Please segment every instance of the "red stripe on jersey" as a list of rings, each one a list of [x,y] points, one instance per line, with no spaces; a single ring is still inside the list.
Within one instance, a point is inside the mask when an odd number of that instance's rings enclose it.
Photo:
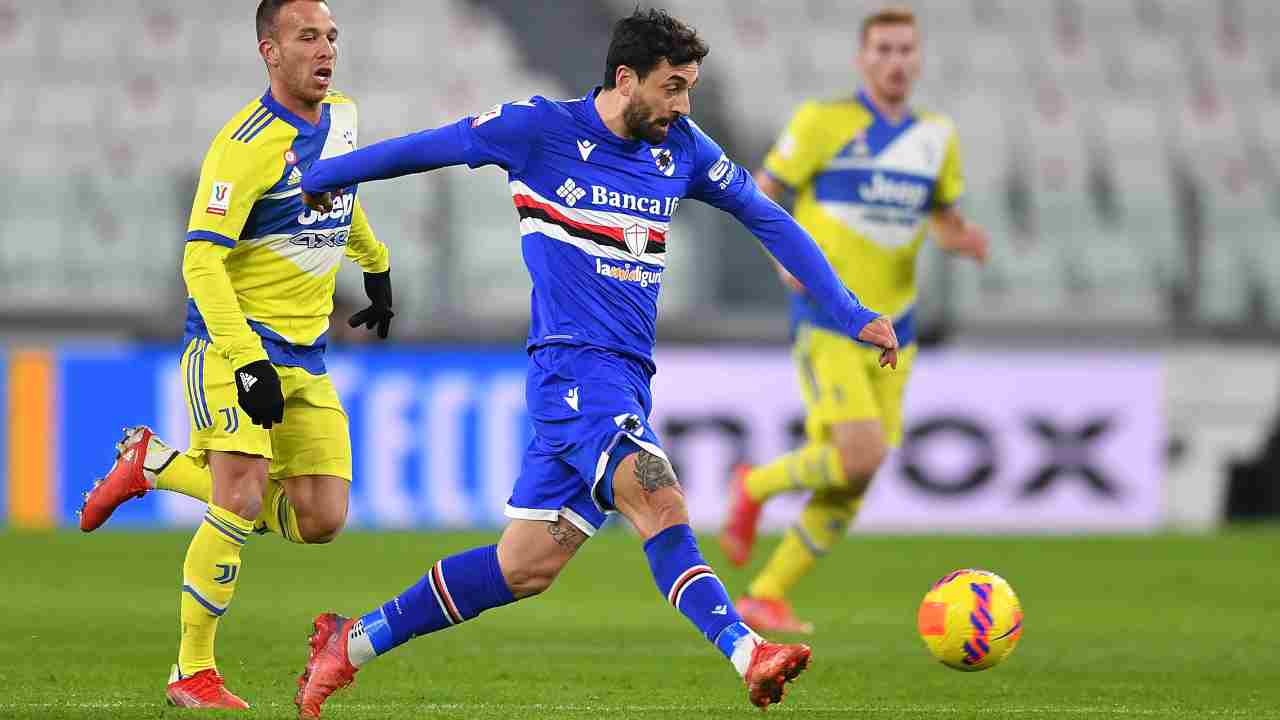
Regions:
[[[545,211],[556,223],[604,235],[620,243],[624,243],[624,229],[620,227],[594,224],[572,219],[566,215],[556,206],[526,194],[513,194],[513,200],[516,207],[528,207],[535,208]],[[660,244],[665,244],[667,234],[652,228],[648,228],[648,241]]]

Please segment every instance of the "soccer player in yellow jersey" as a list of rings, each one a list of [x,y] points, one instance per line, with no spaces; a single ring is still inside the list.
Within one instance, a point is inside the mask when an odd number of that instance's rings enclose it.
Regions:
[[[845,283],[861,299],[892,317],[901,347],[897,371],[880,370],[877,350],[842,334],[784,270],[779,273],[794,292],[795,355],[806,408],[806,445],[767,464],[736,471],[730,517],[720,541],[730,561],[741,566],[749,559],[762,503],[784,492],[812,491],[805,509],[737,606],[749,625],[770,630],[809,632],[812,626],[796,619],[785,595],[847,531],[873,475],[901,436],[903,392],[915,353],[915,261],[929,223],[941,248],[984,261],[989,244],[985,231],[964,219],[954,206],[963,189],[955,128],[947,117],[910,107],[909,97],[920,70],[919,34],[911,11],[889,7],[864,19],[856,61],[865,85],[853,98],[802,104],[756,175],[758,185],[776,200],[795,192],[794,216],[816,239]]]
[[[240,575],[242,547],[253,533],[273,532],[294,543],[325,543],[345,525],[352,465],[347,418],[323,361],[338,266],[344,255],[361,265],[371,305],[350,318],[386,338],[392,315],[388,249],[375,238],[353,187],[340,190],[331,209],[321,214],[302,205],[301,176],[316,160],[350,152],[357,144],[357,107],[329,88],[337,58],[338,30],[327,4],[318,0],[262,0],[256,14],[259,52],[268,69],[269,90],[237,112],[215,137],[204,161],[189,224],[182,270],[189,294],[181,368],[192,427],[189,451],[177,453],[143,427],[128,429],[110,473],[88,493],[81,515],[82,531],[97,529],[121,502],[156,488],[184,493],[210,504],[187,550],[180,596],[181,642],[166,694],[170,703],[189,708],[248,708],[247,704],[225,688],[214,659],[214,638],[220,616],[228,609]]]

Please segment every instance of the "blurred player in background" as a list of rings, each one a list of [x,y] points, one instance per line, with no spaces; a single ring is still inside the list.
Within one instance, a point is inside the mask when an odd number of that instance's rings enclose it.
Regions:
[[[857,63],[865,85],[853,98],[803,103],[755,176],[761,190],[778,201],[795,192],[794,217],[812,234],[846,284],[867,302],[893,317],[901,349],[897,373],[878,372],[878,351],[841,329],[824,308],[781,266],[778,273],[793,293],[794,348],[807,414],[806,445],[765,465],[736,471],[730,515],[720,545],[732,563],[741,566],[749,559],[763,502],[780,493],[813,491],[804,511],[737,605],[746,622],[759,629],[811,632],[811,625],[796,619],[785,595],[847,531],[871,479],[890,449],[900,443],[904,389],[915,353],[915,264],[928,220],[941,248],[985,262],[989,241],[983,229],[966,221],[954,207],[963,187],[955,128],[947,117],[914,109],[907,104],[921,65],[918,28],[912,11],[890,7],[867,17],[862,24]]]
[[[750,701],[761,708],[781,700],[784,686],[809,663],[809,647],[765,642],[742,622],[722,584],[702,556],[689,525],[684,493],[648,419],[658,296],[665,264],[670,220],[682,198],[695,198],[736,216],[808,290],[840,331],[883,348],[881,363],[895,364],[897,344],[890,321],[861,306],[839,279],[812,239],[689,119],[691,93],[708,48],[692,29],[661,11],[638,11],[614,25],[603,86],[574,101],[550,101],[541,97],[505,104],[453,124],[380,143],[344,156],[321,161],[302,179],[309,203],[328,209],[332,191],[363,181],[395,177],[455,165],[496,165],[506,170],[520,222],[523,257],[533,281],[527,402],[536,429],[505,512],[511,521],[497,543],[440,559],[418,583],[363,616],[349,619],[329,612],[316,618],[310,658],[295,697],[302,717],[318,717],[325,699],[353,680],[357,668],[413,638],[457,625],[491,609],[545,591],[583,543],[605,522],[607,512],[620,512],[637,527],[659,592],[721,651],[747,683]]]
[[[352,465],[347,418],[323,362],[338,265],[345,254],[362,267],[371,306],[349,319],[386,337],[392,315],[388,249],[376,239],[351,186],[335,198],[331,209],[318,214],[301,203],[301,173],[319,158],[354,151],[357,140],[357,109],[348,99],[329,89],[337,58],[338,31],[327,5],[319,0],[261,0],[256,17],[259,51],[269,71],[269,91],[243,108],[219,131],[206,155],[191,215],[182,269],[189,295],[181,369],[193,428],[187,453],[175,452],[144,426],[127,430],[110,473],[87,494],[80,525],[86,533],[99,527],[122,502],[156,488],[185,494],[210,504],[188,549],[183,568],[180,650],[166,693],[171,704],[192,708],[248,708],[247,704],[225,688],[214,659],[214,640],[219,618],[228,609],[240,575],[241,548],[253,533],[273,532],[294,543],[327,543],[345,525]]]

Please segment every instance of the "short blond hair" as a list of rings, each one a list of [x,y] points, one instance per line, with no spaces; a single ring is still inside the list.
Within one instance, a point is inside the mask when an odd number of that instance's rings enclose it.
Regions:
[[[861,29],[861,43],[866,43],[870,30],[874,27],[884,25],[907,25],[916,26],[916,17],[914,12],[909,8],[898,6],[889,6],[865,17],[862,22]]]

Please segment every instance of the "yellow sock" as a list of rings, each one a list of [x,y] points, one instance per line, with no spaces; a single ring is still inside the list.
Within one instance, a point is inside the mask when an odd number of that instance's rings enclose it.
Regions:
[[[810,498],[798,522],[788,530],[762,570],[749,587],[748,594],[755,597],[780,599],[784,597],[800,579],[811,571],[819,558],[827,554],[846,532],[861,503],[861,498],[851,499],[848,494],[837,491],[818,491]]]
[[[264,496],[262,510],[255,523],[255,530],[259,532],[263,530],[274,532],[290,542],[305,544],[299,528],[296,512],[289,501],[282,485],[277,480],[269,480]]]
[[[781,492],[803,489],[821,490],[846,486],[846,480],[838,452],[834,446],[824,443],[810,444],[782,456],[767,464],[753,468],[746,478],[745,485],[748,494],[755,502],[761,502]]]
[[[157,489],[181,493],[207,503],[211,500],[212,486],[212,475],[204,459],[203,450],[197,455],[190,453],[178,453],[156,473],[154,483]],[[158,439],[153,438],[152,443],[159,443]]]
[[[217,668],[214,658],[214,640],[219,619],[231,602],[239,576],[241,550],[253,527],[253,523],[211,503],[189,546],[183,568],[183,585],[180,597],[181,636],[178,663],[180,673],[186,677],[202,670]]]

